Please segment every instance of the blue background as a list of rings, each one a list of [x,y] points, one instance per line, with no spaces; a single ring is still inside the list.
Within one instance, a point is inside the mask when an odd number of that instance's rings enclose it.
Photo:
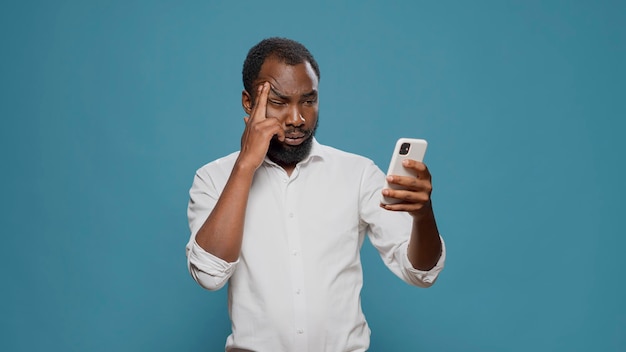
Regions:
[[[225,290],[210,293],[197,286],[187,273],[184,250],[189,234],[186,219],[187,193],[197,167],[237,149],[242,126],[240,67],[249,48],[264,37],[279,35],[302,41],[314,53],[322,69],[319,141],[371,158],[384,169],[397,136],[428,138],[427,162],[435,179],[433,199],[440,229],[448,245],[448,264],[436,286],[424,291],[399,282],[384,266],[368,242],[364,247],[365,284],[362,303],[372,329],[372,351],[626,351],[625,257],[623,164],[626,90],[626,4],[618,1],[478,1],[335,2],[199,1],[4,1],[0,9],[0,136],[2,164],[0,351],[220,351],[229,332]]]

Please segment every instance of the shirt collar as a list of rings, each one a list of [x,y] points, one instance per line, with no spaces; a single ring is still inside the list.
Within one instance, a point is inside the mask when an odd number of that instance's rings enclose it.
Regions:
[[[308,156],[303,161],[303,162],[316,158],[324,159],[325,154],[324,150],[314,137],[311,138],[313,138],[311,150]]]

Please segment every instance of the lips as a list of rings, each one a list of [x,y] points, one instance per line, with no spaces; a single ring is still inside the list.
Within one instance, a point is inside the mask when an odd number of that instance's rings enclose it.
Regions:
[[[293,145],[293,146],[301,144],[306,138],[308,134],[300,133],[287,133],[286,135],[285,133],[285,138],[284,143],[288,145]]]

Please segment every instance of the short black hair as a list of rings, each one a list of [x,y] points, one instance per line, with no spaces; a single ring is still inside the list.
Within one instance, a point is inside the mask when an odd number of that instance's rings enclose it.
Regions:
[[[272,37],[264,39],[250,49],[244,62],[242,73],[242,77],[244,88],[248,93],[254,95],[252,84],[258,77],[262,65],[269,56],[274,57],[289,65],[297,65],[306,62],[310,64],[317,76],[318,80],[320,79],[320,72],[319,67],[313,56],[305,46],[298,42],[290,39],[277,37]]]

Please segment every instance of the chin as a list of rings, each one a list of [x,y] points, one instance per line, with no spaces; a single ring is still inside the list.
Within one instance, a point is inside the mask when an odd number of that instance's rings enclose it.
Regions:
[[[281,142],[276,139],[272,139],[268,151],[267,156],[273,161],[280,165],[294,165],[303,160],[309,155],[312,145],[313,135],[310,135],[300,143],[296,145],[292,145]]]

